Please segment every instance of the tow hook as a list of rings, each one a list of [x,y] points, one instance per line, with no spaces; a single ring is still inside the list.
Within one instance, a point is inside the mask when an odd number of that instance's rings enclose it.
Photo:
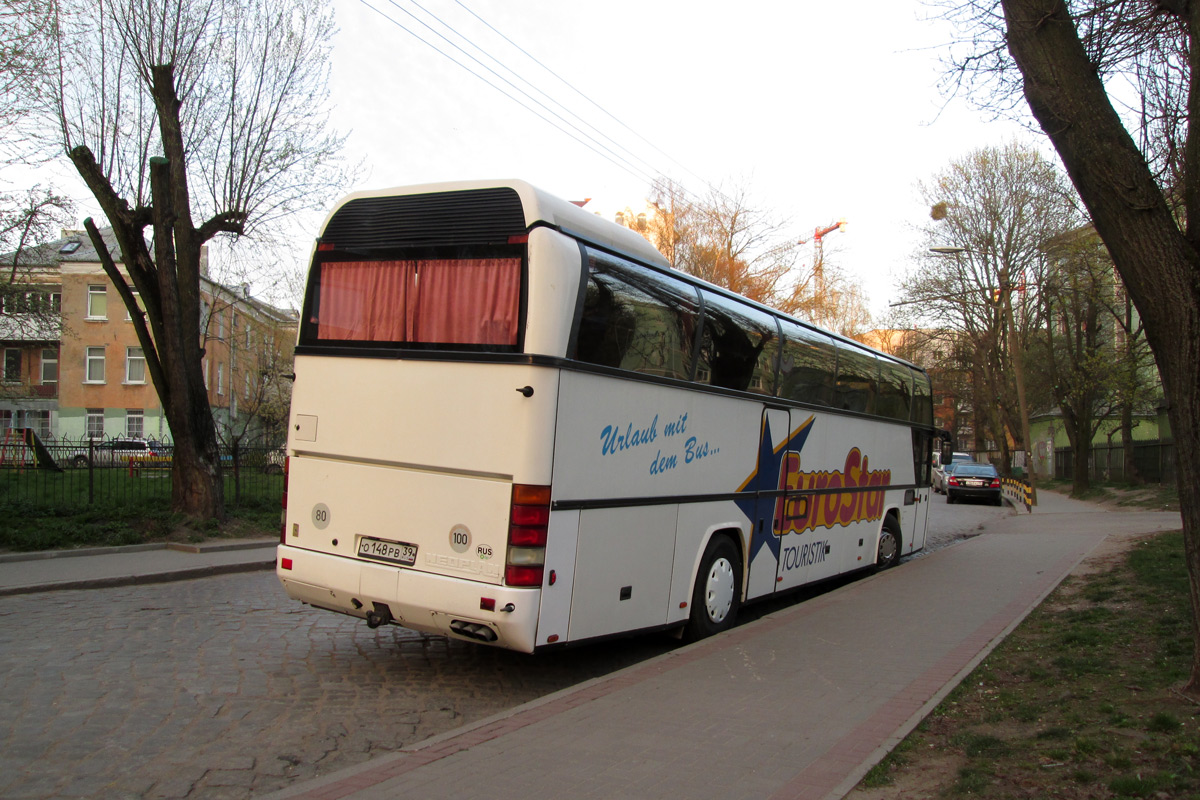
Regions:
[[[389,608],[386,604],[375,602],[373,605],[373,610],[367,612],[366,617],[366,621],[369,628],[374,629],[391,622],[393,618]]]

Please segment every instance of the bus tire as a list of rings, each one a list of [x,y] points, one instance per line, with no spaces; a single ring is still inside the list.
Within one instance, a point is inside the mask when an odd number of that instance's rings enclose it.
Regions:
[[[876,568],[881,571],[892,567],[899,562],[901,551],[901,536],[899,526],[894,516],[890,514],[885,517],[882,527],[877,548]]]
[[[684,640],[695,641],[726,630],[733,626],[740,606],[742,575],[741,559],[736,547],[730,539],[724,536],[714,536],[706,548],[692,593],[691,612],[684,631]]]

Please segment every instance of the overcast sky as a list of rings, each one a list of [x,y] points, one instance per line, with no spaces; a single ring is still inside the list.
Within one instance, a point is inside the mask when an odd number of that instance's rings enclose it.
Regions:
[[[914,186],[969,150],[1021,137],[1041,142],[1017,124],[991,121],[961,101],[946,105],[938,92],[939,58],[951,32],[919,0],[869,0],[860,3],[679,1],[459,0],[336,0],[340,31],[335,52],[333,93],[338,124],[351,130],[350,151],[368,165],[362,184],[373,187],[469,178],[520,177],[567,199],[594,198],[588,208],[606,215],[645,199],[650,177],[669,174],[698,195],[709,185],[743,183],[758,206],[791,222],[799,238],[810,238],[814,228],[845,218],[849,227],[827,239],[827,255],[864,283],[874,312],[883,311],[916,246],[911,229],[928,217]],[[563,132],[419,41],[399,26],[419,34],[573,135]],[[474,44],[592,124],[600,133],[580,123],[470,45]],[[595,143],[521,94],[521,89],[588,133]],[[455,48],[457,44],[499,74],[493,74]],[[478,19],[519,45],[520,51]]]
[[[686,0],[334,0],[339,30],[333,53],[333,124],[349,134],[347,157],[365,165],[358,189],[477,178],[521,178],[569,200],[593,198],[587,208],[605,215],[642,202],[655,175],[666,174],[700,195],[710,186],[744,185],[756,206],[791,224],[798,238],[811,238],[813,229],[845,218],[848,228],[827,238],[826,255],[863,283],[874,313],[883,313],[917,246],[911,229],[928,217],[914,186],[969,150],[1020,138],[1043,143],[1015,123],[990,121],[960,100],[945,106],[938,92],[939,58],[951,32],[918,0],[866,0],[858,3]],[[299,221],[297,260],[304,260],[323,215]],[[483,75],[503,93],[417,39],[406,28]],[[94,212],[94,203],[83,202],[81,216]]]

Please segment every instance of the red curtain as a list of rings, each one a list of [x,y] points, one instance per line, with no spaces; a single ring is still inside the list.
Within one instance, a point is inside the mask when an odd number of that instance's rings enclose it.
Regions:
[[[461,260],[350,262],[326,262],[322,267],[319,312],[318,338],[326,340],[409,342],[453,344],[515,345],[517,341],[520,277],[520,259],[469,259]]]
[[[415,263],[406,261],[379,261],[375,262],[326,262],[321,269],[321,279],[318,338],[329,340],[379,341],[408,341],[407,310]]]
[[[520,259],[474,259],[449,261],[423,261],[418,264],[413,336],[415,341],[433,343],[516,345],[517,338],[520,274]]]

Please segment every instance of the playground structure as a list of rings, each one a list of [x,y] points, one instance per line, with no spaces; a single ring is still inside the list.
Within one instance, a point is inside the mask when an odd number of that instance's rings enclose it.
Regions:
[[[0,467],[14,467],[21,469],[27,467],[62,472],[62,468],[56,462],[47,449],[31,428],[9,428],[4,431],[3,438],[0,442]]]

